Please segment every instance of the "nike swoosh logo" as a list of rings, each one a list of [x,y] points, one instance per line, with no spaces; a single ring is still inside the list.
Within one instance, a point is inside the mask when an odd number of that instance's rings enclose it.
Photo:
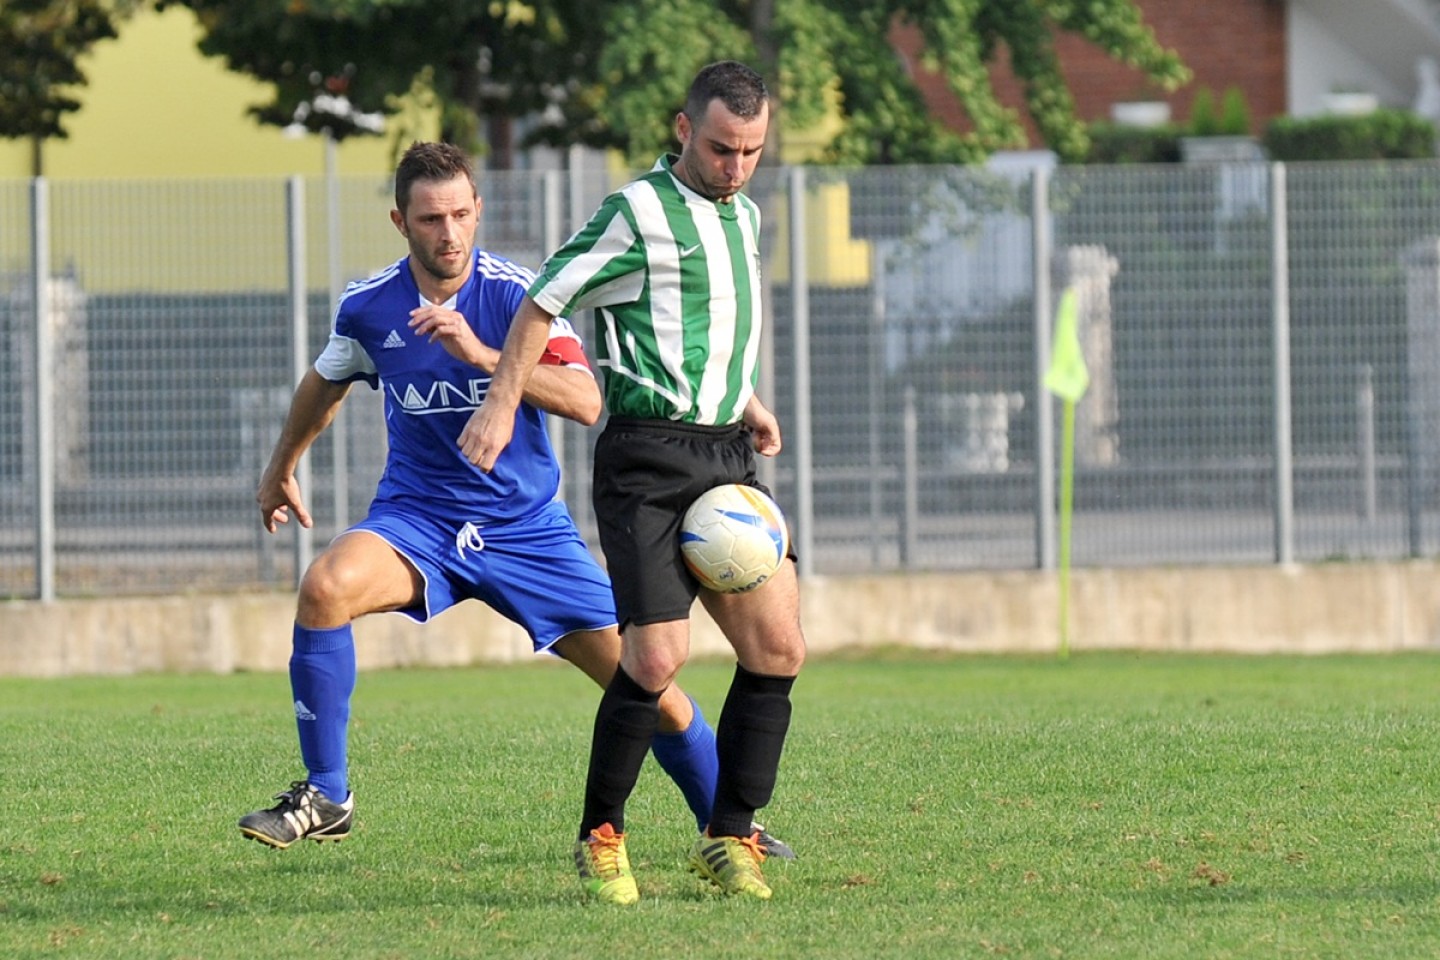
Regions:
[[[682,247],[679,252],[681,258],[687,258],[700,249],[701,244],[696,244],[689,247]]]

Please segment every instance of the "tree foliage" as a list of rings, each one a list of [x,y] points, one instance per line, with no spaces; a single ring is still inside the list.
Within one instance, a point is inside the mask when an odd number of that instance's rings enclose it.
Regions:
[[[339,139],[360,131],[327,117],[296,117],[296,108],[322,93],[345,96],[359,111],[397,113],[401,94],[416,93],[433,99],[440,109],[442,139],[480,150],[482,122],[495,118],[544,117],[555,123],[573,120],[573,139],[584,142],[591,110],[574,108],[588,102],[578,81],[594,72],[590,62],[600,41],[591,21],[611,0],[531,0],[527,2],[456,3],[449,0],[158,0],[158,6],[183,6],[195,12],[205,32],[199,47],[206,54],[223,58],[228,67],[274,85],[274,98],[250,111],[263,122],[285,126],[298,120],[315,130],[324,125]]]
[[[1173,89],[1188,81],[1189,73],[1176,55],[1160,46],[1132,0],[773,0],[774,15],[762,29],[755,21],[756,2],[700,0],[639,0],[616,5],[604,31],[608,39],[600,59],[602,87],[608,92],[599,114],[610,129],[625,130],[627,151],[638,160],[669,141],[669,118],[683,97],[685,83],[699,65],[724,56],[748,61],[777,81],[787,129],[804,129],[833,105],[843,122],[827,153],[831,161],[861,164],[977,161],[995,150],[1022,146],[1025,139],[1020,116],[998,101],[989,73],[1003,47],[1023,88],[1026,109],[1045,143],[1066,159],[1082,159],[1089,144],[1053,48],[1059,32],[1077,33],[1162,87]],[[892,25],[911,23],[922,37],[921,65],[943,76],[963,107],[969,123],[965,130],[948,130],[927,112],[920,90],[891,45]]]
[[[76,61],[97,43],[117,36],[117,22],[133,10],[134,3],[120,0],[7,0],[0,4],[0,136],[8,139],[31,138],[38,140],[67,137],[63,116],[78,110],[82,104],[72,94],[75,88],[86,84],[86,76]]]
[[[783,106],[780,128],[803,130],[832,115],[841,121],[826,158],[841,163],[968,162],[1025,142],[1021,117],[998,101],[989,71],[1003,49],[1024,89],[1025,109],[1046,143],[1066,159],[1082,159],[1089,145],[1053,48],[1057,33],[1077,33],[1162,86],[1172,89],[1189,78],[1177,55],[1160,47],[1132,0],[499,0],[475,4],[440,0],[156,0],[196,11],[205,30],[201,50],[224,58],[231,68],[274,84],[275,98],[253,110],[264,123],[289,124],[298,106],[319,91],[342,92],[362,111],[397,111],[396,96],[418,89],[431,93],[442,110],[442,137],[478,148],[482,124],[497,118],[526,118],[529,141],[614,146],[643,161],[670,145],[672,118],[696,69],[708,61],[730,57],[752,63],[773,83]],[[890,42],[896,23],[912,24],[923,38],[922,66],[943,76],[966,112],[966,129],[949,130],[928,113],[920,91]]]

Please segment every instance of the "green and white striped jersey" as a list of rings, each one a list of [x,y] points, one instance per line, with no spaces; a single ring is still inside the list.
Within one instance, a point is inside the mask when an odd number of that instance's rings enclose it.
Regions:
[[[606,404],[611,415],[724,426],[739,421],[756,387],[762,325],[758,241],[761,215],[753,201],[738,193],[730,203],[717,203],[690,190],[672,173],[673,156],[662,157],[651,171],[606,198],[586,225],[546,260],[528,293],[542,308],[555,315],[573,315],[584,309],[596,309],[601,333],[595,338],[599,364],[604,371]]]

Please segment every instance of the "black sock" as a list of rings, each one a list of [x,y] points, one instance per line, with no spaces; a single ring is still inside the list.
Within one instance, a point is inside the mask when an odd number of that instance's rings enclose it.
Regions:
[[[617,668],[616,674],[604,692],[596,715],[587,778],[580,838],[587,837],[592,830],[609,822],[617,833],[624,831],[624,807],[634,787],[658,726],[660,693],[649,692],[639,685],[621,668]]]
[[[773,792],[779,763],[791,715],[790,692],[796,677],[772,677],[752,673],[738,665],[717,726],[717,751],[719,762],[719,778],[709,831],[712,836],[749,836],[756,809],[767,805]]]

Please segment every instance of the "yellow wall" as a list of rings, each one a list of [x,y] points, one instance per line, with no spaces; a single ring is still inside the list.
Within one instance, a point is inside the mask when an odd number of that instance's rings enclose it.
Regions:
[[[806,279],[812,284],[841,287],[863,286],[871,282],[872,246],[867,240],[853,238],[850,233],[850,191],[847,183],[839,182],[817,184],[812,181],[805,192]],[[779,253],[790,249],[789,207],[786,193],[777,192],[769,210],[763,211],[766,218],[774,218],[777,225],[777,255],[770,264],[770,274],[777,282],[788,283],[790,279],[789,253]]]
[[[43,174],[52,179],[262,176],[323,173],[325,152],[319,136],[290,139],[275,127],[263,127],[245,111],[269,99],[269,87],[227,70],[221,59],[204,57],[195,46],[202,33],[191,11],[172,7],[161,14],[145,8],[121,26],[119,40],[101,42],[80,63],[90,82],[73,92],[84,107],[63,120],[70,138],[45,142]],[[342,173],[388,174],[391,166],[389,136],[354,138],[338,146],[337,169]],[[0,139],[0,178],[30,176],[30,142]]]
[[[865,240],[853,238],[850,233],[850,193],[848,185],[842,182],[818,182],[811,176],[806,190],[805,205],[806,272],[809,283],[831,286],[862,286],[870,282],[873,246]],[[828,95],[832,108],[828,116],[813,128],[803,131],[786,131],[782,141],[782,164],[803,164],[813,161],[840,131],[839,90],[831,89]],[[778,223],[777,251],[789,251],[790,235],[787,194],[783,188],[764,215]],[[769,272],[776,281],[787,284],[791,278],[788,253],[773,257]]]
[[[239,178],[188,177],[175,180],[57,180],[50,185],[51,262],[56,272],[71,272],[88,293],[184,292],[283,291],[288,288],[287,177],[270,176]],[[342,282],[367,276],[405,254],[405,242],[388,219],[393,201],[385,178],[372,175],[346,175],[337,179]],[[306,286],[312,290],[325,290],[328,284],[326,185],[322,176],[300,177],[304,192]],[[0,253],[5,252],[6,231],[0,228]],[[27,241],[18,239],[10,249],[21,250]]]
[[[269,99],[269,87],[228,70],[220,59],[203,57],[196,46],[202,32],[191,11],[174,7],[160,13],[145,8],[121,26],[119,39],[100,43],[81,64],[90,82],[73,93],[84,106],[63,121],[71,136],[44,144],[43,172],[55,185],[54,262],[80,264],[89,290],[281,288],[285,259],[273,255],[277,220],[283,223],[283,185],[259,182],[289,175],[320,177],[324,172],[324,144],[318,136],[290,137],[249,117],[246,108]],[[362,275],[404,252],[385,218],[389,203],[367,177],[388,178],[393,165],[391,136],[353,138],[337,147],[337,173],[358,178],[345,184],[346,275]],[[856,285],[869,282],[870,246],[849,236],[848,191],[842,183],[812,187],[807,203],[808,270],[812,284]],[[199,193],[191,209],[206,214],[182,219],[126,217],[126,236],[102,238],[95,218],[118,222],[116,207],[133,194],[143,207],[143,180],[222,178],[256,180],[212,197],[198,181],[185,188]],[[0,140],[0,180],[30,176],[30,142]],[[834,133],[829,124],[810,136],[786,134],[786,160],[801,163]],[[237,255],[237,223],[264,222],[253,256]],[[312,246],[309,259],[312,285],[324,283],[324,250]],[[312,212],[323,210],[323,186],[311,181],[307,193]],[[780,218],[783,250],[788,240],[783,201],[765,214]],[[0,212],[18,225],[23,202],[17,193],[13,219],[1,193]],[[151,263],[171,263],[174,274],[156,278]],[[0,249],[23,250],[23,240],[0,237]],[[777,279],[786,279],[789,264],[776,258]],[[93,181],[130,180],[121,190]],[[68,204],[72,184],[85,201]],[[437,128],[416,132],[433,138]]]

